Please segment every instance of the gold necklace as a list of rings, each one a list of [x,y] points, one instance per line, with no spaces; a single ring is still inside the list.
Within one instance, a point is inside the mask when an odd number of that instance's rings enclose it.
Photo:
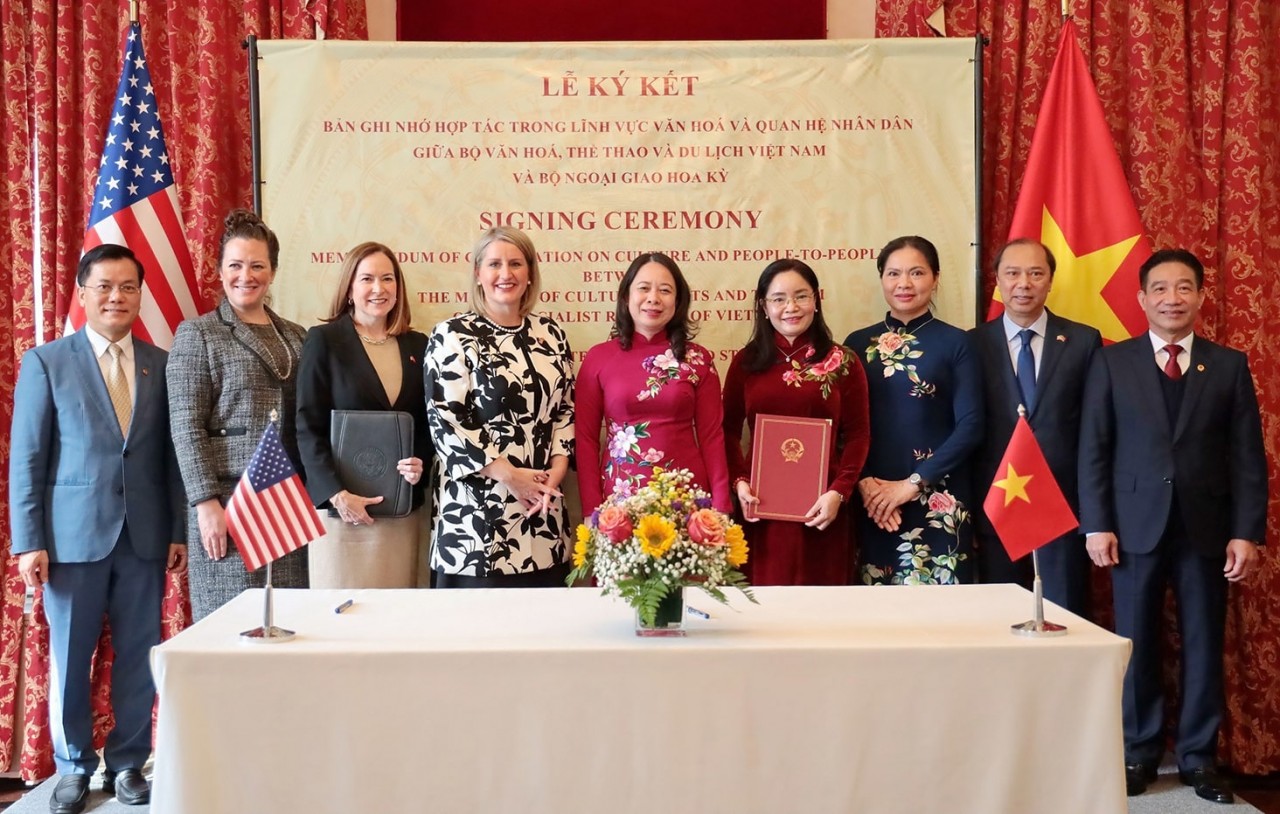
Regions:
[[[357,334],[364,343],[377,346],[385,344],[391,339],[390,335],[386,336],[381,339],[373,339],[357,331]]]

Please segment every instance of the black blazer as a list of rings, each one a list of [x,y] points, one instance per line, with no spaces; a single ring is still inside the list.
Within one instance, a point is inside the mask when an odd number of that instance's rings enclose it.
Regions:
[[[307,477],[306,486],[316,507],[327,508],[329,498],[344,488],[337,478],[330,443],[331,410],[335,409],[404,411],[414,417],[414,455],[424,461],[424,472],[431,472],[430,459],[433,453],[426,413],[423,367],[427,336],[412,330],[397,337],[402,364],[403,381],[396,403],[391,404],[348,314],[338,320],[309,329],[302,347],[297,390],[297,431],[299,447]],[[413,508],[422,506],[425,478],[413,487]]]
[[[1151,340],[1145,333],[1102,350],[1092,362],[1086,386],[1079,468],[1082,530],[1086,532],[1116,532],[1122,552],[1147,553],[1155,549],[1165,529],[1175,489],[1192,546],[1204,556],[1221,556],[1230,538],[1264,543],[1268,476],[1256,393],[1245,355],[1197,336],[1193,339],[1181,408],[1175,425],[1170,428]]]
[[[1101,337],[1097,329],[1059,317],[1049,312],[1037,381],[1038,385],[1036,404],[1028,419],[1055,479],[1073,510],[1078,508],[1078,453],[1084,387],[1091,360],[1101,346]],[[975,455],[975,478],[982,495],[992,482],[1016,425],[1021,394],[1013,368],[1002,318],[998,318],[972,329],[984,377],[985,433],[983,444]],[[980,530],[986,535],[994,536],[994,531],[979,505]]]

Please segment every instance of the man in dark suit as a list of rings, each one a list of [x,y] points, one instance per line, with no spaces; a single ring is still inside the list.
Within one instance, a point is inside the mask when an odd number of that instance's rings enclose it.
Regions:
[[[1141,266],[1139,299],[1149,321],[1149,332],[1101,350],[1091,366],[1086,386],[1080,459],[1081,526],[1087,534],[1087,550],[1095,565],[1112,568],[1117,633],[1133,640],[1133,651],[1124,680],[1123,711],[1127,790],[1130,795],[1143,793],[1154,777],[1164,749],[1164,701],[1161,683],[1161,621],[1166,587],[1171,584],[1177,601],[1182,653],[1182,701],[1177,723],[1176,752],[1180,777],[1204,799],[1229,804],[1234,796],[1213,765],[1223,704],[1222,655],[1228,583],[1242,580],[1254,569],[1266,528],[1267,474],[1258,403],[1245,355],[1195,335],[1192,329],[1204,299],[1202,263],[1187,250],[1159,250]]]
[[[126,805],[147,803],[150,787],[140,771],[151,750],[154,689],[149,663],[150,648],[159,643],[165,569],[178,570],[185,565],[183,498],[168,422],[164,352],[129,335],[141,305],[142,266],[127,247],[105,244],[84,253],[76,279],[87,322],[84,330],[29,351],[23,358],[14,396],[10,468],[12,552],[19,556],[19,571],[28,586],[44,586],[44,607],[50,630],[50,709],[54,754],[60,778],[50,802],[53,814],[75,814],[85,808],[89,779],[100,761],[92,742],[90,666],[105,616],[110,622],[114,651],[111,698],[115,724],[105,744],[105,789]]]
[[[986,436],[975,457],[977,484],[991,484],[1013,433],[1020,403],[1026,407],[1028,420],[1058,485],[1077,515],[1077,456],[1084,383],[1091,359],[1102,343],[1098,330],[1060,317],[1045,309],[1057,264],[1051,250],[1032,239],[1017,239],[1005,245],[995,257],[996,281],[1005,307],[1004,316],[973,329],[984,374]],[[1045,597],[1079,615],[1088,613],[1089,560],[1082,535],[1073,531],[1045,545],[1038,554]],[[1032,588],[1033,570],[1029,556],[1012,563],[986,515],[978,510],[980,581],[989,583],[1010,582]]]

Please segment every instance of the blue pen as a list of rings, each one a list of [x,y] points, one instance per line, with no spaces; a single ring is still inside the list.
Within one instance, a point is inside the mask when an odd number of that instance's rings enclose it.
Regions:
[[[349,598],[334,609],[335,614],[340,614],[351,607],[352,607],[354,600]]]
[[[686,610],[690,613],[700,618],[709,620],[713,617],[707,612],[692,606],[686,606]]]

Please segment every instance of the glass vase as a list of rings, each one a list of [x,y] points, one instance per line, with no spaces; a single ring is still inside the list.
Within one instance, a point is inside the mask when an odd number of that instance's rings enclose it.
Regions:
[[[680,587],[668,594],[660,603],[655,614],[654,625],[645,625],[638,608],[635,614],[635,632],[638,637],[662,637],[685,636],[686,605],[684,599],[684,588]]]

